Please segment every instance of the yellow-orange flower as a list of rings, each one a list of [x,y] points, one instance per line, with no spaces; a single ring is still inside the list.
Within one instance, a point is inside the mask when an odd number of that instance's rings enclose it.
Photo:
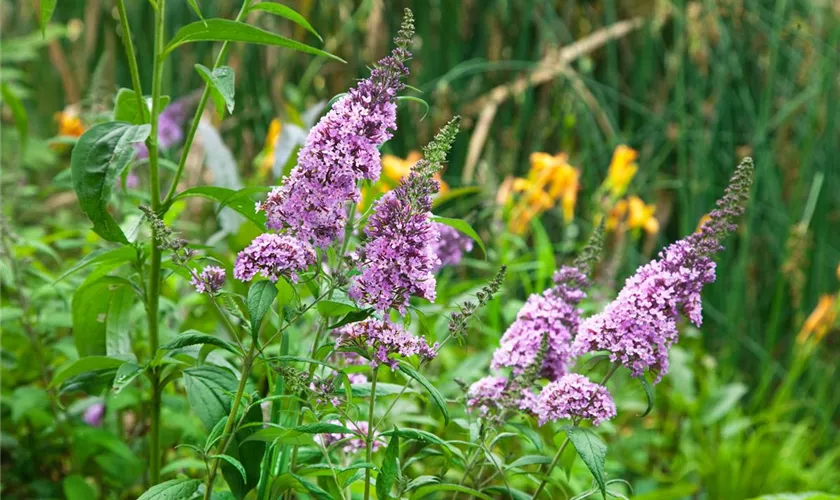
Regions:
[[[698,233],[702,230],[703,227],[711,218],[709,214],[706,214],[702,216],[698,222],[695,232]]]
[[[579,185],[579,170],[568,164],[567,155],[562,153],[555,155],[535,151],[530,157],[531,166],[527,178],[515,178],[512,184],[512,193],[521,193],[519,200],[512,212],[510,222],[510,229],[519,235],[525,232],[531,220],[543,212],[551,208],[560,200],[565,223],[573,221]]]
[[[608,230],[615,230],[623,221],[628,229],[642,229],[649,234],[656,234],[659,230],[660,226],[658,221],[655,217],[655,205],[648,205],[640,198],[636,196],[631,196],[626,199],[622,199],[616,202],[611,211],[607,220],[606,226]]]
[[[257,160],[259,168],[259,173],[261,177],[267,176],[273,166],[275,158],[275,150],[277,139],[278,139],[282,129],[282,123],[276,118],[272,120],[267,133],[263,149],[259,155]]]
[[[823,295],[815,308],[805,322],[797,337],[797,342],[801,344],[804,343],[813,335],[815,342],[820,342],[823,338],[833,326],[837,318],[838,308],[837,299],[835,295]]]
[[[614,151],[606,179],[603,186],[608,190],[613,198],[619,198],[625,194],[630,183],[638,171],[638,166],[635,162],[639,154],[633,149],[625,145],[618,145]]]
[[[54,118],[58,125],[58,135],[63,136],[80,137],[85,131],[83,123],[75,111],[70,108],[68,108],[63,111],[56,112]]]

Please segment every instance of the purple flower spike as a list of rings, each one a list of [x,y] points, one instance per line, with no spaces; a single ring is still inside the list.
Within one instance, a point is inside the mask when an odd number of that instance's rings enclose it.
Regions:
[[[568,374],[545,386],[539,396],[534,409],[541,426],[550,421],[555,421],[563,419],[585,419],[592,420],[593,424],[597,426],[602,422],[613,418],[616,414],[616,407],[610,394],[604,386],[594,383],[584,376],[579,374]]]
[[[377,200],[365,230],[366,241],[360,252],[362,271],[349,290],[349,296],[356,301],[384,312],[392,308],[405,315],[411,295],[434,301],[436,296],[434,272],[439,265],[436,249],[439,234],[437,226],[431,219],[432,197],[439,189],[439,182],[433,177],[442,167],[442,163],[458,132],[458,117],[444,126],[424,150],[425,158],[414,165],[410,174],[401,180],[400,185]]]
[[[467,395],[467,407],[471,410],[478,410],[480,415],[485,415],[499,411],[505,394],[508,381],[507,377],[495,376],[487,376],[477,381],[470,386]]]
[[[226,278],[226,273],[224,269],[217,266],[206,266],[200,274],[195,270],[193,270],[193,276],[190,282],[198,293],[205,293],[212,296],[217,294],[221,290]]]
[[[305,269],[315,263],[316,257],[314,249],[308,244],[288,235],[281,235],[266,233],[255,238],[252,243],[238,254],[234,270],[234,277],[242,281],[250,281],[258,274],[275,282],[282,276],[288,277],[291,281],[296,282],[298,278],[296,272]]]
[[[365,231],[368,240],[364,247],[362,259],[364,268],[350,291],[351,298],[383,312],[394,307],[404,316],[411,295],[434,301],[436,296],[434,272],[439,263],[434,246],[439,236],[436,226],[430,220],[427,206],[414,206],[405,199],[405,186],[400,186],[379,199]]]
[[[268,229],[288,228],[300,238],[310,240],[318,247],[326,247],[342,235],[347,217],[345,203],[361,201],[357,182],[364,179],[375,181],[379,178],[381,168],[378,147],[390,138],[396,127],[396,96],[404,86],[401,79],[409,73],[404,63],[411,55],[405,48],[414,31],[407,17],[397,43],[390,56],[377,62],[368,79],[362,81],[334,104],[331,110],[312,128],[298,157],[298,163],[281,187],[276,187],[256,209],[266,212]]]
[[[398,360],[391,356],[409,357],[417,355],[426,360],[433,359],[437,354],[438,343],[430,347],[424,336],[415,336],[406,331],[402,327],[387,320],[369,319],[345,326],[336,330],[338,337],[336,344],[337,349],[357,348],[366,351],[372,352],[371,366],[374,368],[384,363],[394,369],[398,367]]]
[[[746,158],[736,170],[723,198],[717,202],[718,208],[710,213],[710,218],[700,231],[670,245],[659,254],[659,258],[638,269],[636,273],[628,279],[616,298],[600,313],[586,319],[573,343],[572,351],[576,357],[594,351],[607,351],[612,361],[617,362],[630,369],[634,376],[640,376],[648,369],[657,375],[655,382],[659,382],[668,369],[668,350],[678,339],[677,322],[681,315],[687,316],[692,323],[699,326],[702,322],[701,293],[703,286],[715,280],[715,265],[710,256],[722,249],[720,241],[735,229],[734,221],[742,213],[752,179],[753,168],[751,159]]]
[[[473,240],[450,226],[439,223],[434,223],[439,233],[439,239],[435,247],[435,252],[440,262],[439,263],[436,270],[446,266],[454,266],[461,262],[464,255],[473,249]]]
[[[539,374],[554,381],[565,374],[571,357],[570,344],[580,324],[580,311],[576,305],[587,295],[581,290],[589,284],[586,276],[576,268],[564,266],[555,275],[556,286],[539,295],[535,294],[531,295],[517,315],[515,322],[511,325],[500,340],[500,346],[494,354],[491,366],[494,370],[506,367],[512,368],[514,376],[521,375],[535,363],[542,344],[544,334],[548,336],[548,345]]]

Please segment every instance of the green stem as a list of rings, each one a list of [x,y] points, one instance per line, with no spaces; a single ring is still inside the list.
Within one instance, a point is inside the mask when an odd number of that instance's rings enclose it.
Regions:
[[[366,462],[370,463],[372,459],[372,449],[374,430],[373,422],[376,394],[376,389],[378,370],[378,366],[373,370],[371,386],[371,392],[368,419],[368,432],[365,440],[366,444]],[[370,496],[370,489],[371,469],[366,467],[365,474],[365,486],[364,499],[369,500]]]
[[[256,349],[256,342],[251,344],[243,363],[242,373],[240,379],[236,394],[231,406],[231,410],[226,422],[223,434],[223,438],[218,449],[222,455],[225,452],[233,435],[233,426],[244,392],[248,380]],[[215,459],[212,464],[205,487],[204,499],[209,500],[211,496],[213,484],[217,473],[220,459]]]
[[[123,34],[123,42],[129,67],[132,83],[136,96],[137,102],[141,104],[145,102],[143,95],[136,58],[133,45],[127,13],[125,7],[124,0],[117,0],[117,6],[119,14],[121,27]],[[148,111],[144,105],[138,105],[141,114],[141,118],[144,122],[148,121]]]
[[[230,334],[234,339],[242,352],[245,352],[245,349],[240,339],[236,329],[233,325],[228,317],[221,308],[218,304],[215,296],[211,296],[210,301],[214,307],[215,311],[222,321],[226,328]]]
[[[178,183],[183,173],[189,152],[193,143],[199,124],[211,91],[210,84],[206,84],[199,100],[197,108],[189,130],[186,136],[182,153],[179,160],[175,174],[164,201],[165,206],[169,204],[174,196],[177,188]],[[229,44],[226,40],[222,45],[219,53],[215,61],[212,69],[216,69],[226,60]],[[238,22],[242,20],[247,13],[251,0],[245,0],[235,20]]]
[[[147,143],[149,151],[149,168],[151,203],[153,211],[158,212],[161,206],[158,161],[158,121],[161,105],[162,72],[164,60],[163,54],[165,27],[165,0],[160,0],[159,7],[155,13],[155,28],[153,82],[152,90],[151,131]],[[152,242],[151,265],[147,301],[147,309],[149,333],[150,356],[154,356],[159,346],[158,313],[161,279],[161,253],[157,236],[153,235]],[[161,388],[159,371],[154,370],[151,377],[152,393],[150,424],[149,477],[151,485],[159,483],[161,460],[160,437]]]
[[[540,484],[533,496],[532,499],[536,499],[542,493],[546,486],[551,473],[556,466],[570,441],[568,434],[567,436],[554,456],[552,461],[549,465],[544,474],[545,478]],[[617,370],[620,365],[614,363],[599,385],[605,385]],[[574,421],[572,426],[577,426],[580,422]]]

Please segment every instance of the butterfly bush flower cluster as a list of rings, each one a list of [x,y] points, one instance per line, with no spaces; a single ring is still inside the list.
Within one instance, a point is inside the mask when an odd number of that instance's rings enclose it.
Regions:
[[[439,261],[437,269],[447,266],[453,266],[460,263],[464,255],[473,249],[473,240],[450,226],[439,223],[433,223],[439,234],[439,239],[434,246],[435,252]]]
[[[547,422],[568,419],[576,420],[583,419],[591,420],[595,426],[606,420],[613,418],[616,414],[616,408],[612,397],[606,387],[593,382],[583,375],[573,373],[569,373],[545,386],[537,399],[533,411],[538,417],[541,426]]]
[[[343,235],[346,218],[345,203],[360,201],[359,180],[377,181],[381,168],[378,147],[390,138],[396,127],[396,99],[398,92],[404,88],[402,80],[408,73],[405,63],[410,57],[407,46],[414,32],[412,15],[407,11],[392,54],[375,64],[368,79],[362,81],[336,102],[330,111],[312,128],[298,157],[298,163],[281,186],[274,189],[256,209],[267,214],[267,228],[277,230],[285,228],[302,240],[311,240],[315,246],[325,247]]]
[[[399,186],[378,199],[364,232],[366,240],[359,253],[361,273],[354,282],[349,292],[350,297],[361,304],[370,306],[382,312],[393,308],[405,315],[410,297],[417,296],[431,301],[435,299],[435,280],[433,272],[440,262],[435,252],[435,246],[439,238],[438,229],[431,219],[432,196],[439,190],[439,183],[433,176],[439,171],[458,130],[458,118],[449,122],[424,149],[425,158],[414,165],[410,174],[400,182]]]
[[[580,256],[572,266],[563,266],[554,274],[554,287],[541,294],[535,294],[530,297],[500,341],[500,346],[494,354],[491,366],[494,370],[511,368],[511,377],[488,377],[474,384],[468,391],[467,404],[470,409],[480,408],[493,409],[496,416],[509,409],[535,414],[538,406],[538,396],[532,391],[538,378],[557,380],[566,374],[571,357],[570,345],[579,325],[581,312],[577,306],[586,296],[585,290],[589,284],[587,274],[598,257],[603,246],[603,226],[596,229]],[[484,403],[486,396],[496,401],[491,405]],[[491,387],[502,392],[495,394],[491,391]],[[496,383],[488,385],[492,379]]]
[[[403,327],[388,320],[368,319],[336,329],[338,336],[336,343],[337,350],[359,349],[370,354],[370,364],[373,369],[381,364],[385,364],[395,370],[398,365],[398,360],[394,356],[410,357],[416,355],[423,360],[432,360],[437,354],[438,344],[430,346],[424,337],[414,335],[406,331]]]
[[[191,283],[197,292],[207,294],[213,296],[217,294],[221,290],[226,278],[226,272],[223,268],[216,266],[207,266],[200,273],[195,269],[193,269]]]
[[[563,266],[554,276],[555,286],[542,294],[532,294],[517,315],[516,319],[503,336],[493,358],[491,367],[496,370],[506,367],[512,368],[513,375],[520,375],[534,364],[544,335],[548,335],[548,348],[543,359],[539,374],[553,381],[565,374],[570,357],[570,343],[579,326],[581,312],[577,306],[586,295],[583,290],[588,284],[588,279],[579,269],[569,266]]]
[[[722,199],[717,202],[718,208],[709,214],[709,219],[699,231],[667,247],[659,254],[659,258],[642,267],[628,279],[615,300],[608,304],[602,312],[584,320],[572,346],[573,355],[579,356],[592,351],[606,351],[612,360],[628,368],[635,377],[649,371],[655,373],[657,383],[668,370],[668,350],[678,339],[677,322],[682,314],[698,327],[702,323],[701,296],[703,286],[715,280],[715,264],[710,257],[722,249],[721,240],[736,229],[734,222],[742,213],[752,179],[753,165],[749,157],[739,165]]]
[[[250,281],[258,274],[270,280],[275,282],[282,276],[289,278],[292,282],[297,282],[298,277],[296,271],[306,268],[316,262],[316,253],[310,245],[286,234],[281,235],[269,233],[265,233],[254,239],[252,243],[238,254],[234,269],[234,277],[242,281]]]
[[[358,434],[344,433],[326,433],[315,436],[316,441],[320,442],[324,447],[328,447],[343,440],[342,450],[348,454],[354,454],[365,449],[365,442],[364,438],[359,436],[367,436],[369,431],[369,423],[366,421],[358,421],[350,424]],[[375,431],[372,443],[372,451],[376,451],[385,445],[384,441],[379,434]],[[336,420],[326,422],[337,425],[343,425],[340,421]]]

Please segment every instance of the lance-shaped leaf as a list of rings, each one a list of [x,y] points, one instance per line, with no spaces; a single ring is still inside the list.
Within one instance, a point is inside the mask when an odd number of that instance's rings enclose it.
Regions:
[[[258,338],[260,326],[265,315],[269,310],[278,292],[274,283],[270,281],[259,281],[250,287],[247,299],[247,305],[249,313],[252,332],[252,336],[255,342]]]
[[[605,465],[607,447],[603,442],[591,429],[571,426],[566,426],[565,430],[569,439],[574,446],[582,460],[590,470],[601,492],[604,499],[606,499],[606,488]]]
[[[214,18],[189,24],[179,30],[164,49],[164,54],[168,55],[176,48],[187,43],[202,41],[222,41],[251,43],[278,46],[343,62],[344,60],[336,56],[310,46],[275,34],[244,23],[225,19]]]
[[[138,500],[184,500],[193,498],[201,485],[201,481],[194,479],[174,479],[153,486],[140,496]]]
[[[429,393],[432,399],[438,407],[443,415],[445,424],[448,424],[450,418],[449,415],[445,399],[433,384],[424,376],[416,370],[407,362],[403,360],[399,360],[399,369],[406,375],[412,378],[421,384]]]
[[[120,88],[118,91],[114,101],[114,120],[138,125],[147,123],[151,114],[151,96],[146,96],[143,103],[138,101],[136,91],[124,88]],[[160,96],[160,105],[161,109],[165,108],[170,100],[170,96]]]
[[[638,378],[642,384],[647,398],[648,405],[645,411],[639,417],[644,417],[648,415],[653,408],[655,403],[655,395],[652,387],[646,378],[642,375],[638,377]]]
[[[201,77],[210,88],[213,101],[220,118],[224,117],[224,110],[227,109],[228,113],[232,113],[235,106],[234,94],[235,96],[235,72],[230,66],[224,66],[211,70],[200,64],[196,64],[195,67]]]
[[[398,429],[395,427],[396,432],[392,433],[376,482],[376,491],[378,499],[386,499],[391,498],[390,492],[399,474],[399,464],[398,466],[400,444]]]
[[[486,259],[486,248],[481,238],[471,226],[466,222],[460,219],[456,219],[437,216],[432,216],[430,220],[449,226],[466,235],[475,241],[481,249]]]
[[[125,279],[113,276],[107,276],[93,282],[82,286],[74,292],[71,302],[71,312],[74,342],[80,356],[105,355],[115,355],[131,352],[126,347],[130,341],[126,318],[133,299],[132,284]]]
[[[285,18],[306,29],[323,42],[322,38],[307,20],[299,13],[283,4],[270,2],[260,2],[251,6],[248,12],[258,11],[262,11],[281,17]]]
[[[107,240],[127,244],[128,240],[119,226],[108,211],[108,204],[117,178],[136,152],[132,144],[144,141],[150,134],[150,125],[133,125],[123,122],[106,122],[94,126],[85,132],[78,140],[71,154],[71,170],[74,188],[82,209],[93,223],[93,230],[103,238]]]
[[[42,34],[42,37],[45,37],[46,28],[52,17],[57,5],[57,0],[40,0],[40,15],[39,22]]]

